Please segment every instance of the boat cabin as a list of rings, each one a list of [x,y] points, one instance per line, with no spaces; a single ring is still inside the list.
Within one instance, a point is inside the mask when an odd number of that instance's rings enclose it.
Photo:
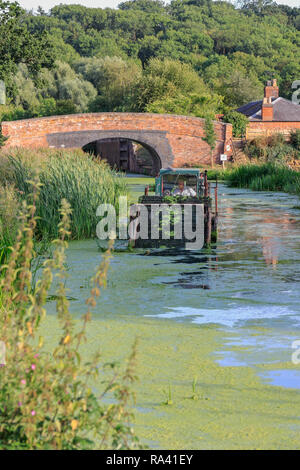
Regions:
[[[197,197],[203,196],[204,188],[204,174],[201,173],[199,169],[179,168],[168,168],[166,169],[161,169],[159,174],[155,180],[155,195],[163,197],[164,196],[169,196],[173,194],[173,192],[178,186],[179,181],[184,181],[185,188],[190,188],[195,191]]]

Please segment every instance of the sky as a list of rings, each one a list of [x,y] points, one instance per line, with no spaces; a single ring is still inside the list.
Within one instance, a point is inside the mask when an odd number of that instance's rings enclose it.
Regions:
[[[22,7],[28,10],[36,10],[38,6],[41,6],[44,10],[48,11],[52,7],[61,3],[66,4],[80,4],[89,7],[100,8],[104,8],[108,7],[112,8],[116,8],[118,4],[125,0],[18,0]],[[278,0],[277,3],[283,4],[296,7],[300,7],[300,0]]]

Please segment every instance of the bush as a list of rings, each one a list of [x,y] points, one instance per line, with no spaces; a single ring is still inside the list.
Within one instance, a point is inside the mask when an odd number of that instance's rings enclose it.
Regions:
[[[280,134],[276,134],[268,137],[260,137],[247,142],[244,149],[245,154],[251,159],[258,159],[264,162],[268,162],[272,163],[277,162],[281,162],[283,163],[292,159],[298,158],[299,154],[295,148],[291,145],[286,142],[284,135]]]
[[[6,346],[6,363],[0,367],[0,449],[52,449],[56,450],[105,449],[129,449],[137,446],[137,441],[129,424],[133,417],[128,409],[128,403],[131,397],[129,386],[135,379],[134,370],[136,347],[134,348],[124,373],[120,373],[112,362],[113,376],[108,378],[104,368],[100,368],[98,353],[88,362],[82,362],[80,346],[86,339],[86,326],[91,318],[91,310],[95,305],[101,289],[105,284],[110,255],[110,250],[105,254],[93,280],[93,286],[90,297],[87,301],[87,310],[78,331],[70,313],[64,285],[66,274],[64,269],[66,240],[70,233],[70,205],[64,200],[60,211],[59,239],[54,242],[54,258],[44,261],[42,276],[32,291],[30,264],[34,256],[33,247],[33,236],[36,224],[36,208],[38,186],[35,182],[31,205],[24,201],[15,245],[5,270],[5,276],[0,285],[2,300],[0,307],[0,338]],[[58,276],[57,301],[58,320],[61,330],[59,342],[53,351],[47,351],[43,345],[43,338],[38,338],[39,328],[46,315],[45,304],[54,273]],[[103,396],[109,393],[110,405],[106,405],[98,399],[92,389],[95,385],[99,386]],[[99,384],[100,372],[102,377]]]
[[[247,117],[241,113],[238,112],[233,110],[226,110],[223,118],[224,122],[231,123],[233,127],[233,136],[236,137],[244,137],[246,133],[246,129],[249,121]]]
[[[7,140],[7,136],[6,138],[2,133],[2,131],[0,128],[0,148],[4,145],[6,140]]]
[[[71,239],[81,239],[94,237],[97,223],[96,210],[100,203],[109,203],[118,208],[119,195],[128,194],[125,179],[109,168],[105,162],[98,162],[90,155],[80,151],[48,151],[44,150],[36,151],[28,151],[23,149],[8,153],[3,157],[0,184],[11,184],[26,198],[31,192],[29,181],[38,173],[41,185],[40,196],[37,202],[37,215],[36,234],[39,239],[44,237],[52,239],[57,238],[58,234],[57,228],[59,220],[57,209],[62,199],[67,199],[73,208],[71,222]]]

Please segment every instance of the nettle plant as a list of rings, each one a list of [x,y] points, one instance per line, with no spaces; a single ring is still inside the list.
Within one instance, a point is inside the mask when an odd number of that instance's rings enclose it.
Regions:
[[[11,252],[7,265],[3,266],[0,293],[0,340],[4,342],[6,347],[6,360],[0,369],[0,449],[130,449],[140,447],[130,424],[133,419],[130,409],[130,401],[132,397],[130,386],[135,379],[136,344],[134,345],[126,366],[123,370],[118,369],[114,363],[110,364],[111,372],[108,377],[100,365],[100,357],[98,353],[88,362],[83,362],[79,347],[86,339],[86,327],[91,318],[91,309],[95,306],[101,290],[106,284],[106,277],[111,255],[111,248],[105,253],[94,277],[90,296],[87,300],[87,309],[78,328],[73,320],[66,295],[65,280],[65,251],[70,230],[71,207],[67,201],[63,199],[60,211],[59,238],[53,242],[54,248],[52,258],[44,260],[41,278],[32,289],[32,275],[30,267],[35,254],[33,241],[36,224],[36,204],[39,192],[39,183],[32,182],[34,190],[30,201],[23,201],[19,228],[15,244]],[[56,307],[58,320],[61,330],[60,339],[54,350],[50,352],[45,349],[43,338],[39,336],[39,328],[46,315],[45,305],[50,287],[57,277]],[[108,404],[103,403],[104,394],[109,396]],[[100,398],[93,392],[99,386]],[[100,372],[107,380],[100,379]]]

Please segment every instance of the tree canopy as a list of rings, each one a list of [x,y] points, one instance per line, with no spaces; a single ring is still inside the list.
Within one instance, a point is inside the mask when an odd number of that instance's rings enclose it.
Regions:
[[[47,35],[46,31],[37,32],[30,31],[25,20],[25,13],[21,8],[17,2],[10,3],[0,0],[0,79],[6,82],[6,89],[9,95],[13,96],[15,89],[13,80],[13,76],[16,72],[18,64],[26,64],[33,77],[43,66],[50,67],[53,65],[54,58],[52,48],[50,44],[47,40]]]
[[[57,113],[63,109],[75,112],[96,111],[140,111],[188,114],[204,117],[229,111],[249,101],[262,98],[265,81],[275,77],[279,82],[281,96],[291,98],[293,81],[300,78],[300,9],[277,4],[270,0],[237,0],[236,5],[226,1],[198,0],[173,0],[167,4],[160,0],[134,0],[121,2],[118,9],[87,8],[80,5],[57,5],[46,14],[41,8],[36,13],[24,11],[17,3],[10,3],[0,0],[0,79],[4,80],[8,89],[9,109],[0,107],[0,113],[6,113],[6,118]]]

